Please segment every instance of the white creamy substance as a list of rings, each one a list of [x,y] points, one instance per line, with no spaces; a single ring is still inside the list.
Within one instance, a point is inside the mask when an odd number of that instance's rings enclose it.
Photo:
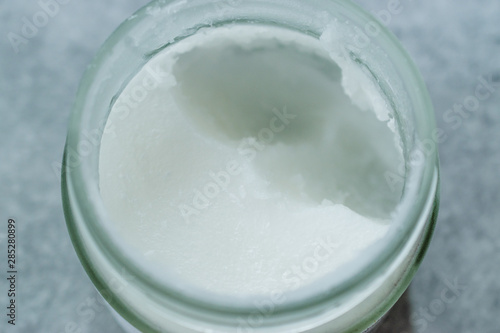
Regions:
[[[272,292],[291,290],[310,283],[356,258],[371,245],[382,240],[390,226],[391,216],[401,196],[401,190],[391,192],[384,177],[385,172],[394,172],[403,159],[390,109],[373,82],[346,61],[341,69],[319,39],[276,27],[236,25],[203,30],[164,49],[133,77],[113,105],[102,140],[99,166],[101,195],[119,235],[154,265],[176,273],[182,279],[207,290],[232,295],[258,295]]]

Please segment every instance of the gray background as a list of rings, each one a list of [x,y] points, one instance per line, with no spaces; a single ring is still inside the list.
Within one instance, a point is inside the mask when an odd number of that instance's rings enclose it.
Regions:
[[[401,0],[399,10],[387,20],[388,26],[400,39],[417,64],[428,86],[435,108],[438,125],[447,135],[440,147],[442,174],[442,203],[437,229],[430,249],[410,289],[409,304],[399,306],[396,313],[384,324],[383,332],[411,332],[404,324],[410,314],[416,332],[435,332],[492,333],[500,331],[500,176],[500,83],[500,1],[457,2],[449,0],[423,1]],[[126,18],[148,1],[106,1],[88,0],[84,1],[70,1],[32,38],[15,53],[7,38],[9,32],[20,33],[23,17],[31,17],[41,9],[37,1],[0,1],[0,256],[5,257],[7,218],[15,218],[18,224],[19,295],[18,324],[12,332],[65,332],[77,328],[82,332],[122,332],[98,297],[75,255],[66,230],[60,199],[59,178],[52,169],[52,163],[61,160],[68,118],[79,80],[85,68],[107,36]],[[465,113],[460,124],[445,122],[445,112],[474,94],[480,76],[496,80],[495,93],[481,104],[478,111]],[[367,9],[378,11],[391,9],[391,1],[357,0]],[[0,259],[0,309],[6,305],[5,259]],[[465,287],[450,304],[444,304],[441,300],[450,283]],[[0,333],[6,330],[6,316],[0,310]]]

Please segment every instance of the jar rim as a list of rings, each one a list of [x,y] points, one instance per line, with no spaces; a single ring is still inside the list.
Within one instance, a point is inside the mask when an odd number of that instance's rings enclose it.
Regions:
[[[105,65],[109,50],[115,49],[132,30],[142,28],[146,21],[151,20],[151,12],[164,19],[175,13],[216,3],[212,0],[178,1],[157,1],[152,2],[141,9],[117,29],[105,43],[85,74],[79,89],[69,128],[63,170],[64,204],[69,210],[77,208],[80,213],[85,215],[85,226],[90,231],[101,250],[115,264],[125,268],[138,278],[138,283],[143,287],[198,308],[208,308],[213,311],[237,313],[246,313],[255,308],[254,302],[262,297],[241,298],[219,295],[195,288],[189,289],[176,281],[160,278],[151,272],[145,273],[144,268],[133,255],[120,244],[102,222],[107,220],[106,209],[101,201],[97,182],[87,181],[95,178],[98,152],[94,152],[75,166],[68,162],[68,149],[76,150],[82,139],[82,129],[89,120],[88,113],[93,100],[89,97],[94,87],[95,79],[101,67]],[[324,288],[314,290],[314,286],[307,286],[288,293],[290,301],[279,308],[283,312],[295,310],[308,304],[326,302],[333,298],[351,291],[365,280],[373,276],[391,262],[411,235],[414,227],[423,214],[422,208],[427,202],[428,195],[433,192],[438,162],[437,152],[425,156],[424,162],[409,171],[407,177],[408,186],[404,193],[394,219],[398,225],[391,241],[373,253],[372,257],[364,263],[363,267],[356,267],[348,278],[335,285],[329,284],[326,293]],[[412,90],[408,92],[414,104],[416,130],[414,140],[418,142],[431,137],[433,128],[435,127],[431,102],[422,79],[413,62],[392,33],[380,24],[381,34],[376,38],[380,44],[386,47],[391,47],[391,54],[394,67]],[[377,20],[351,1],[315,1],[308,2],[307,6],[320,6],[320,8],[335,8],[344,14],[349,13],[349,19],[356,24],[364,22],[377,22]],[[268,0],[245,1],[245,6],[255,5],[289,6],[300,3],[298,1]],[[234,19],[230,21],[219,20],[218,24],[249,22],[245,20]],[[328,274],[317,282],[333,280]],[[71,222],[68,218],[68,228],[76,232],[74,226],[70,227]],[[192,29],[188,34],[193,34],[198,30]],[[229,4],[238,0],[229,0]]]

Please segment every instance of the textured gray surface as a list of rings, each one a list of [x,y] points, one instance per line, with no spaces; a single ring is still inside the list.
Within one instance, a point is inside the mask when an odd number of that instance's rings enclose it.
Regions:
[[[433,243],[410,289],[410,308],[399,309],[383,327],[382,332],[410,332],[400,324],[402,314],[409,313],[415,332],[432,332],[494,333],[499,331],[500,323],[500,185],[500,24],[500,1],[455,2],[448,0],[422,2],[402,0],[397,13],[385,18],[389,27],[400,39],[419,67],[428,86],[436,111],[438,126],[446,132],[446,138],[440,146],[442,169],[442,198],[441,211]],[[9,217],[18,220],[19,262],[19,308],[17,326],[6,332],[121,332],[106,309],[99,303],[97,295],[74,253],[65,227],[60,198],[59,181],[52,168],[52,163],[61,159],[68,117],[80,77],[100,45],[116,26],[147,1],[70,1],[61,7],[56,15],[15,53],[7,38],[9,32],[19,33],[25,17],[31,17],[41,9],[35,1],[1,2],[0,15],[0,249],[5,249],[6,222]],[[473,95],[480,76],[496,81],[495,92],[480,104],[479,110],[465,113],[453,122],[447,121],[446,111]],[[377,11],[393,9],[388,1],[358,0],[366,8]],[[4,308],[6,297],[4,259],[1,259],[0,306]],[[7,329],[5,316],[2,309],[0,319],[0,333]],[[450,284],[464,285],[466,289],[450,293]]]

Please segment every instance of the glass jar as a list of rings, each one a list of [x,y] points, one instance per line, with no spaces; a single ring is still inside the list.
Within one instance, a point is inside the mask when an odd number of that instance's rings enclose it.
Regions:
[[[154,1],[125,21],[104,44],[85,74],[79,89],[69,128],[62,170],[62,190],[64,210],[70,235],[81,262],[97,289],[113,308],[131,325],[144,332],[362,332],[374,326],[393,305],[407,288],[421,261],[430,240],[437,214],[439,178],[437,147],[439,132],[435,130],[434,115],[427,91],[417,70],[394,36],[373,18],[351,2],[343,0],[189,0]],[[106,130],[106,121],[112,105],[128,81],[157,53],[202,28],[238,23],[273,25],[301,32],[316,38],[327,36],[330,30],[341,37],[334,42],[343,44],[338,57],[357,65],[378,84],[381,92],[392,107],[404,147],[405,165],[401,166],[400,174],[387,174],[387,183],[404,182],[404,192],[389,232],[380,246],[339,275],[328,275],[312,285],[287,294],[286,299],[277,295],[248,299],[224,297],[196,289],[169,276],[162,275],[148,267],[113,232],[99,192],[98,168],[100,139]]]

